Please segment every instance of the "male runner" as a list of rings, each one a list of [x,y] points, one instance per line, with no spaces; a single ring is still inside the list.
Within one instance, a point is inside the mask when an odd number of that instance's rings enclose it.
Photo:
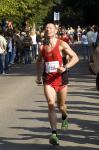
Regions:
[[[51,127],[52,131],[52,135],[50,137],[49,142],[53,145],[59,145],[59,140],[57,134],[57,117],[55,109],[56,94],[57,96],[57,101],[59,109],[62,115],[62,122],[61,129],[67,129],[68,125],[67,116],[67,109],[65,103],[66,97],[67,99],[68,77],[68,69],[69,69],[75,65],[79,60],[77,55],[76,54],[70,47],[67,43],[57,38],[57,30],[54,24],[50,23],[49,23],[46,25],[45,32],[47,34],[48,40],[47,38],[47,43],[41,44],[39,52],[39,56],[36,63],[37,71],[37,77],[36,82],[39,83],[41,79],[40,76],[40,69],[42,60],[43,58],[43,62],[44,68],[43,77],[44,93],[47,100],[48,106],[48,110],[49,110],[48,114],[49,120]],[[63,58],[62,54],[67,55],[69,55],[70,59],[70,61],[65,64],[63,63],[62,56]]]

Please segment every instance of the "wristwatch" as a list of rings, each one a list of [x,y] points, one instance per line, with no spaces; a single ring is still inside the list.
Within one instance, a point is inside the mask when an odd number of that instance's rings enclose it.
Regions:
[[[64,67],[66,72],[67,70],[68,72],[68,69],[66,65]]]

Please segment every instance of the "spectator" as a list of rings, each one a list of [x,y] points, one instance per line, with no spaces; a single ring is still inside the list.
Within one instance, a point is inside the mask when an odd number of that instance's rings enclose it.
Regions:
[[[1,74],[5,74],[5,72],[8,68],[7,63],[7,54],[6,50],[7,46],[7,42],[4,36],[2,35],[0,35],[0,72]]]
[[[26,35],[23,40],[23,45],[25,57],[25,64],[31,64],[31,51],[32,43],[32,39],[30,35],[30,32],[28,31],[26,31]]]

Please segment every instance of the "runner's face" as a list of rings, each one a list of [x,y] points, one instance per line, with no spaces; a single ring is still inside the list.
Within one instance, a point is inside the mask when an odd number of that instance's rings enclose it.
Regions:
[[[47,24],[46,28],[46,32],[49,37],[54,37],[56,34],[56,29],[54,25],[52,24]]]

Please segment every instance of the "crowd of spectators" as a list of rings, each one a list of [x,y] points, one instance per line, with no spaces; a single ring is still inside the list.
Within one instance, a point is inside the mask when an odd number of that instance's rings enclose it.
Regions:
[[[8,70],[10,66],[16,63],[30,64],[35,62],[36,58],[38,54],[38,49],[39,45],[43,42],[45,38],[45,34],[43,28],[41,28],[38,30],[37,31],[36,27],[30,27],[28,23],[27,22],[21,30],[17,29],[14,27],[13,26],[13,22],[11,21],[6,21],[6,18],[3,18],[1,22],[1,26],[0,31],[1,31],[0,36],[4,38],[6,42],[5,47],[6,47],[4,52],[0,52],[0,72],[1,74],[5,74],[6,70]],[[90,57],[92,54],[94,50],[98,33],[98,26],[95,25],[86,27],[82,27],[78,25],[76,28],[69,26],[68,27],[56,25],[57,31],[57,36],[62,40],[63,40],[69,44],[74,44],[75,42],[76,41],[81,43],[83,48],[83,56],[84,60],[90,61]],[[0,46],[1,48],[1,43]]]

